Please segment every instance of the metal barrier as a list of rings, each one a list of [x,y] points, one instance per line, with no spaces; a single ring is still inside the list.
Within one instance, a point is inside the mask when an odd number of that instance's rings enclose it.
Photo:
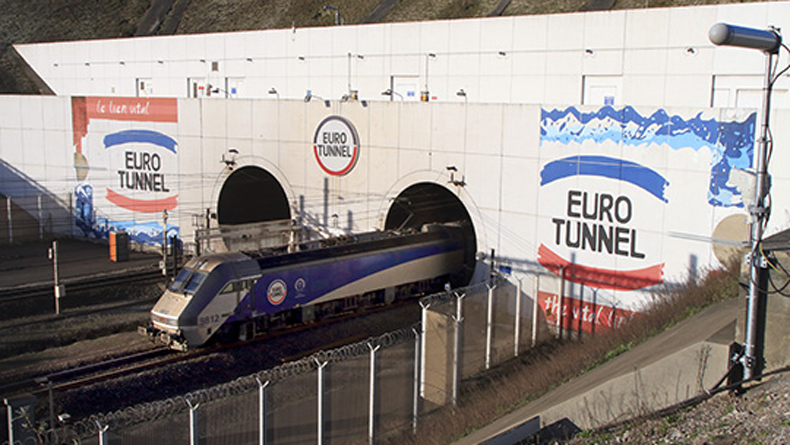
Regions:
[[[500,277],[490,282],[422,298],[422,324],[314,355],[220,385],[181,396],[96,415],[41,433],[45,443],[135,444],[139,443],[228,444],[375,443],[377,438],[416,429],[422,416],[444,405],[458,403],[459,382],[516,356],[537,342],[535,301],[520,286]]]

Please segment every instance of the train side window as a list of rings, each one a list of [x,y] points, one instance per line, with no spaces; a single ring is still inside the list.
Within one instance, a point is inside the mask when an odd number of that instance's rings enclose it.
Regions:
[[[241,291],[245,289],[244,281],[233,282],[233,290],[236,291]]]
[[[228,293],[233,292],[234,288],[234,283],[227,283],[220,292],[220,294],[224,294]]]

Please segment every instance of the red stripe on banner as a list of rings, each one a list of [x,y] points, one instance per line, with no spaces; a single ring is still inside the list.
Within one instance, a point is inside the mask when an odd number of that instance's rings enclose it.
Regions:
[[[177,207],[177,195],[161,199],[149,200],[136,199],[127,197],[116,192],[108,188],[106,198],[109,201],[118,206],[132,211],[144,213],[154,213],[166,210],[170,211]]]
[[[541,244],[538,251],[538,262],[557,276],[564,274],[564,278],[572,282],[595,288],[626,291],[639,289],[662,283],[664,263],[659,264],[645,268],[627,271],[603,269],[571,263]]]

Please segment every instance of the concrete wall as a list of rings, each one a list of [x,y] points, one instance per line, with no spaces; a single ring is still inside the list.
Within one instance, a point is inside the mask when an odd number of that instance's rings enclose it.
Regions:
[[[520,274],[547,270],[558,277],[565,271],[564,295],[582,302],[634,310],[650,298],[651,285],[685,279],[689,270],[718,266],[726,258],[717,258],[710,244],[710,237],[746,240],[746,231],[724,230],[732,219],[746,219],[740,188],[729,181],[733,171],[751,167],[756,113],[725,109],[672,109],[484,104],[335,102],[328,108],[319,102],[256,100],[217,101],[188,99],[146,99],[99,97],[1,97],[0,156],[6,168],[0,180],[0,192],[15,198],[40,190],[57,195],[74,193],[76,211],[85,222],[78,230],[100,238],[118,227],[129,230],[143,242],[159,244],[163,209],[169,209],[168,231],[190,241],[195,229],[193,216],[215,208],[225,180],[241,167],[256,166],[269,172],[284,189],[294,217],[303,216],[313,224],[338,232],[380,229],[394,198],[410,186],[425,182],[450,190],[468,211],[475,229],[478,253],[496,249],[498,259]],[[329,116],[341,116],[355,128],[359,138],[358,162],[344,176],[329,175],[316,161],[313,139],[321,122]],[[771,163],[775,190],[769,233],[788,226],[790,203],[785,195],[787,154],[777,148]],[[580,230],[611,232],[609,246],[593,243],[578,244]],[[131,187],[126,176],[135,172],[150,175],[159,188]],[[542,279],[540,289],[548,303],[559,290],[558,283]],[[790,137],[782,126],[774,124],[777,147]],[[238,151],[232,169],[222,161],[231,147]],[[784,122],[788,117],[784,111],[774,113],[774,122]],[[572,306],[561,308],[573,316]]]
[[[714,47],[706,36],[712,24],[722,21],[760,28],[773,25],[783,29],[790,29],[790,3],[784,2],[754,3],[532,16],[259,31],[42,44],[16,45],[21,55],[58,95],[205,97],[209,83],[216,91],[211,97],[302,99],[307,92],[335,101],[354,89],[365,100],[418,100],[421,91],[429,90],[431,99],[446,102],[567,103],[679,107],[753,107],[759,105],[764,67],[763,55],[759,51]],[[787,91],[790,85],[784,77],[777,85],[776,107],[790,108]],[[400,94],[389,98],[380,94],[391,87]],[[279,95],[267,93],[274,87]],[[466,96],[456,95],[462,88]]]

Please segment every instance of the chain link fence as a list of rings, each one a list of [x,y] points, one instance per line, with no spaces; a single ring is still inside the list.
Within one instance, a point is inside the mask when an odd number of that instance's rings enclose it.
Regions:
[[[489,282],[424,298],[420,302],[422,308],[422,323],[361,342],[326,351],[220,385],[164,400],[144,404],[71,422],[65,426],[31,435],[31,428],[20,428],[13,443],[72,444],[137,444],[141,443],[198,444],[356,444],[373,443],[380,438],[416,429],[422,416],[442,406],[457,403],[459,385],[461,381],[512,358],[548,336],[543,315],[528,292],[504,278],[498,277]],[[540,330],[535,329],[538,322],[544,324]]]

